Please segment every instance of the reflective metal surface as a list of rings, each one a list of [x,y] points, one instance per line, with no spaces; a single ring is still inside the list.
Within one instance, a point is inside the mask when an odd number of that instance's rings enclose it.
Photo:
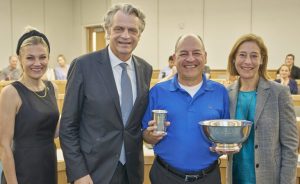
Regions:
[[[242,120],[226,119],[222,119],[220,120],[211,120],[203,121],[199,123],[201,125],[203,132],[208,139],[212,141],[215,145],[215,147],[214,147],[216,151],[231,152],[237,152],[241,149],[242,144],[248,137],[253,123],[250,121]]]
[[[152,113],[153,119],[156,123],[157,127],[156,132],[165,133],[166,131],[165,123],[166,121],[167,115],[167,111],[165,110],[152,110]]]

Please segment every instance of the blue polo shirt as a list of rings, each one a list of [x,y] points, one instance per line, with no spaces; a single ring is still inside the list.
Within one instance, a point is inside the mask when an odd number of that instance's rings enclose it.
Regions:
[[[192,98],[187,92],[179,86],[177,76],[168,81],[156,84],[150,91],[149,96],[149,103],[143,119],[142,126],[144,130],[148,127],[148,123],[152,118],[152,109],[168,110],[167,120],[170,121],[170,125],[167,129],[167,135],[159,142],[154,147],[154,153],[176,169],[186,172],[197,171],[206,168],[218,159],[219,155],[210,151],[209,148],[212,144],[203,134],[199,122],[204,120],[219,119],[229,119],[229,98],[226,88],[222,85],[216,82],[209,80],[207,80],[203,74],[203,83],[201,87]]]

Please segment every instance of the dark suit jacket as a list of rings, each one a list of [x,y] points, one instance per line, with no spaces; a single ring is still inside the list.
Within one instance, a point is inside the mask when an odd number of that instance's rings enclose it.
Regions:
[[[294,65],[293,65],[291,69],[291,72],[290,77],[293,79],[300,79],[300,68]]]
[[[85,55],[74,60],[69,69],[68,79],[60,127],[60,139],[66,165],[68,180],[73,181],[85,175],[90,174],[95,184],[109,184],[117,165],[123,140],[124,141],[126,156],[126,165],[130,184],[142,184],[143,180],[143,168],[144,164],[143,159],[141,121],[148,102],[148,93],[152,72],[152,67],[142,59],[133,55],[133,60],[135,68],[137,85],[137,96],[131,113],[124,128],[122,120],[119,98],[108,53],[108,48]]]

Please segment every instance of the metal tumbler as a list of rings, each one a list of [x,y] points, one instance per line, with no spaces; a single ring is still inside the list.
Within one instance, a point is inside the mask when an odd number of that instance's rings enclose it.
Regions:
[[[165,133],[166,130],[165,125],[166,120],[167,116],[167,111],[165,110],[152,110],[153,120],[156,122],[157,126],[156,132],[159,133]]]

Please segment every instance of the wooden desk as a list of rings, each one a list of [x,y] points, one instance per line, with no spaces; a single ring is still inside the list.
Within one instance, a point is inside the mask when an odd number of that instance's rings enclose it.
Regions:
[[[53,80],[52,82],[56,84],[58,88],[58,93],[61,94],[65,94],[65,90],[67,81],[65,80]]]
[[[211,77],[211,78],[226,79],[228,78],[228,74],[226,69],[211,69],[210,73]],[[275,69],[276,70],[272,69],[268,69],[267,72],[267,73],[272,80],[274,80],[276,78],[276,74],[277,70]]]
[[[7,85],[13,82],[14,81],[0,81],[0,93],[2,89],[3,88]]]
[[[57,103],[60,114],[62,111],[64,100],[64,96],[66,95],[62,94],[58,94],[57,99]]]
[[[153,150],[148,148],[144,147],[144,184],[150,184],[149,174],[154,158]],[[65,169],[66,169],[65,166],[61,149],[57,149],[58,167],[58,184],[66,184],[67,182],[66,174]],[[221,157],[220,158],[220,163],[219,168],[220,166],[221,180],[222,184],[226,184],[226,172],[227,156],[225,155]],[[300,165],[298,162],[297,171],[297,179],[296,184],[300,184]]]
[[[294,106],[300,106],[300,95],[291,95],[293,100]]]
[[[144,147],[144,184],[151,184],[149,177],[149,173],[152,166],[152,164],[154,160],[154,154],[152,149],[147,149],[149,148]]]
[[[144,184],[150,184],[149,173],[152,166],[153,160],[154,162],[154,157],[153,150],[151,150],[147,148],[144,147]],[[57,149],[58,168],[58,184],[65,184],[67,183],[67,179],[65,169],[66,169],[64,161],[63,156],[61,149]],[[221,174],[222,184],[225,184],[226,176],[226,157],[221,157],[221,161],[220,168]],[[299,171],[299,176],[300,174],[300,169]]]
[[[160,79],[151,79],[150,86],[150,88],[154,86],[159,80]]]
[[[153,162],[154,160],[154,154],[152,149],[147,149],[149,148],[144,147],[144,184],[151,184],[149,177],[149,173]],[[222,156],[220,160],[220,168],[222,184],[225,184],[226,182],[226,170],[227,158],[226,156]]]
[[[156,69],[157,70],[153,70],[152,75],[152,77],[150,78],[154,79],[158,79],[159,74],[160,70]]]
[[[300,84],[300,79],[295,79],[295,82],[296,80],[298,87]]]
[[[151,184],[150,181],[149,176],[149,172],[151,168],[154,158],[153,150],[149,150],[148,148],[144,148],[144,158],[145,162],[144,169],[144,184]],[[226,173],[227,161],[227,157],[228,156],[224,155],[220,157],[220,165],[219,163],[221,178],[221,182],[222,184],[226,184]],[[297,173],[296,184],[300,184],[300,163],[298,163],[297,169]]]
[[[211,80],[222,84],[226,87],[233,83],[234,82],[227,79],[213,78],[209,79]]]
[[[58,184],[67,184],[66,169],[65,163],[64,161],[63,154],[61,149],[57,149],[57,164],[58,180]],[[149,174],[154,158],[153,150],[147,149],[149,148],[144,148],[144,184],[150,184]]]
[[[67,184],[66,169],[65,163],[64,161],[63,154],[61,149],[57,149],[57,166],[58,180],[58,184]]]

